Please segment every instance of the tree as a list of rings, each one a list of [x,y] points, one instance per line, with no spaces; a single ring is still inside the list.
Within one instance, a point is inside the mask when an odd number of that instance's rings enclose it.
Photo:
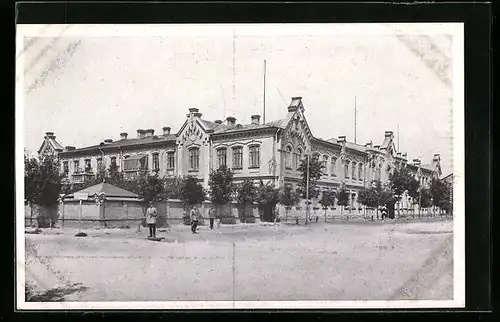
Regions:
[[[248,204],[252,204],[256,198],[256,188],[252,180],[247,179],[241,184],[236,187],[237,197],[237,202],[243,206],[243,222],[247,223],[246,222],[246,207]]]
[[[232,201],[234,191],[233,174],[232,170],[223,165],[216,170],[213,170],[210,174],[209,180],[210,192],[210,197],[212,202],[217,205],[223,205],[228,203]]]
[[[182,188],[181,199],[186,206],[193,206],[199,204],[205,200],[206,196],[206,192],[196,178],[191,176],[185,178]]]
[[[341,206],[341,215],[342,213],[343,207],[347,206],[349,203],[349,195],[345,189],[346,188],[341,188],[341,189],[338,194],[337,199],[337,205]]]
[[[400,201],[404,193],[407,192],[411,196],[415,198],[418,193],[419,182],[417,181],[407,167],[400,167],[396,168],[390,173],[389,178],[390,187],[397,201]]]
[[[48,223],[51,228],[57,217],[57,210],[53,207],[58,205],[62,184],[62,176],[57,158],[51,155],[46,155],[37,160],[33,157],[25,156],[24,160],[25,164],[25,198],[30,204],[32,209],[35,204],[42,207],[42,213],[38,215],[39,226],[44,226]]]
[[[321,198],[319,201],[325,211],[325,221],[326,223],[327,215],[327,208],[335,204],[336,193],[333,191],[323,191],[322,194]]]
[[[319,194],[319,190],[317,188],[317,181],[322,177],[324,168],[323,163],[319,160],[317,155],[312,155],[308,166],[308,162],[309,156],[307,156],[301,160],[301,163],[298,169],[301,175],[301,182],[299,183],[299,187],[301,194],[301,198],[305,199],[308,197],[309,199],[313,198],[317,198]],[[308,180],[309,185],[309,189],[308,196],[306,196],[307,188],[306,190]],[[307,178],[309,173],[309,181]]]
[[[443,200],[443,197],[446,198],[445,195],[444,184],[442,181],[437,178],[432,178],[431,182],[430,187],[431,200],[433,208],[438,207],[442,204]]]
[[[168,199],[181,199],[182,197],[182,189],[184,181],[181,177],[165,177],[164,180],[164,184],[165,198]]]
[[[431,207],[431,194],[429,189],[424,187],[420,189],[419,204],[419,214],[420,212],[420,208],[428,208],[430,205]]]
[[[300,200],[300,193],[296,192],[293,191],[291,186],[285,186],[283,190],[280,194],[280,203],[284,205],[285,207],[285,221],[287,220],[289,208],[296,205]]]
[[[360,190],[358,194],[358,202],[365,206],[365,207],[376,208],[377,206],[377,197],[376,192],[374,188],[368,188],[370,189],[363,188],[365,189]]]
[[[157,173],[151,174],[146,174],[140,175],[137,179],[138,196],[144,200],[147,204],[151,201],[159,201],[163,199],[164,195],[164,185],[163,180],[159,177]]]
[[[257,189],[256,201],[258,202],[260,207],[264,213],[264,221],[274,221],[275,217],[275,209],[276,205],[279,201],[280,193],[279,195],[279,190],[275,188],[274,184],[266,183],[265,185],[262,181]]]

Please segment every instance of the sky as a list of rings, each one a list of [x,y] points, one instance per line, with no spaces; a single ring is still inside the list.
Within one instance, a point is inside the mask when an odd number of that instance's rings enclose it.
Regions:
[[[354,142],[354,109],[356,100],[357,118],[357,143],[382,144],[385,130],[393,130],[402,152],[407,152],[409,159],[420,158],[424,164],[430,163],[435,153],[440,153],[443,175],[452,171],[452,107],[453,85],[442,80],[443,69],[425,63],[427,59],[440,59],[452,64],[452,38],[443,34],[431,35],[432,48],[417,54],[402,38],[386,32],[378,36],[372,31],[377,28],[383,30],[384,26],[376,25],[367,32],[348,33],[338,26],[332,34],[320,29],[266,27],[256,30],[229,25],[212,29],[208,26],[192,27],[189,32],[181,28],[158,29],[153,33],[106,34],[64,31],[56,36],[52,34],[24,38],[24,52],[19,57],[24,63],[23,85],[24,131],[25,148],[33,152],[38,150],[46,132],[54,132],[60,144],[81,147],[98,144],[106,138],[119,139],[119,132],[127,132],[130,137],[136,137],[136,129],[153,128],[159,135],[163,126],[170,126],[174,134],[183,125],[189,108],[198,107],[204,119],[213,120],[235,115],[237,123],[248,124],[252,114],[263,114],[264,64],[266,59],[266,121],[284,118],[292,96],[302,96],[307,120],[315,136],[324,139],[345,135],[348,141]],[[419,38],[406,38],[415,43]]]

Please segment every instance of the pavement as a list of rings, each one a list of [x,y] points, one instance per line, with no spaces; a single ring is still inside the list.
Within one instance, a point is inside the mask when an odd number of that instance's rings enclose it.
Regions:
[[[157,231],[157,237],[166,237],[160,241],[147,240],[147,229],[86,229],[87,237],[75,237],[77,229],[45,229],[39,234],[26,234],[26,277],[39,301],[129,301],[222,300],[226,301],[323,300],[453,299],[452,220],[437,220],[420,222],[351,223],[313,224],[308,226],[243,224],[235,225],[224,225],[219,229],[210,230],[205,226],[200,227],[198,234],[191,234],[189,226],[174,226]]]

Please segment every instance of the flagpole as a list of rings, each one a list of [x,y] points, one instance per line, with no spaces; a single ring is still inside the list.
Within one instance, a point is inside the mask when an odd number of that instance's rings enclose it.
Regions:
[[[309,221],[309,176],[310,158],[310,153],[308,153],[307,158],[306,180],[306,212],[305,225],[307,225]]]
[[[355,98],[355,107],[354,124],[354,132],[355,130],[354,137],[354,142],[356,145],[357,141],[357,127],[356,129],[357,123],[357,112],[356,99],[356,95]]]
[[[267,123],[266,122],[266,93],[265,95],[266,87],[266,60],[264,60],[264,76],[263,81],[264,79],[263,86],[264,86],[263,89],[263,124]]]

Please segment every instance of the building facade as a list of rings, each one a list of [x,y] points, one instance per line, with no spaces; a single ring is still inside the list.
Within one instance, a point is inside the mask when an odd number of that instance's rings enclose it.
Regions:
[[[96,170],[100,167],[108,167],[113,164],[130,177],[140,172],[155,172],[162,176],[194,176],[208,189],[209,172],[224,164],[234,171],[234,181],[240,182],[246,179],[273,183],[278,187],[291,186],[293,190],[297,189],[301,175],[298,169],[301,160],[306,154],[316,155],[325,165],[324,175],[318,183],[321,190],[335,190],[343,187],[350,192],[352,205],[357,207],[357,196],[360,189],[367,187],[375,180],[387,183],[391,170],[400,165],[408,167],[425,187],[433,177],[439,177],[441,173],[439,154],[435,154],[430,164],[422,164],[417,158],[408,163],[407,154],[396,151],[393,131],[385,131],[381,145],[368,144],[360,145],[347,141],[345,136],[324,140],[313,135],[305,116],[305,109],[301,97],[293,97],[289,105],[284,112],[284,118],[263,124],[259,115],[253,115],[247,124],[237,123],[235,117],[227,117],[224,122],[220,120],[211,121],[202,118],[202,113],[196,108],[191,108],[186,116],[186,120],[177,133],[170,133],[171,127],[164,127],[162,135],[156,135],[153,129],[138,129],[136,138],[129,138],[127,133],[120,133],[120,140],[107,139],[99,144],[77,149],[69,145],[58,153],[62,171],[66,176],[68,182],[83,182],[96,175]],[[43,145],[50,144],[62,148],[56,141],[53,133],[48,132]],[[53,140],[56,144],[46,143]]]

